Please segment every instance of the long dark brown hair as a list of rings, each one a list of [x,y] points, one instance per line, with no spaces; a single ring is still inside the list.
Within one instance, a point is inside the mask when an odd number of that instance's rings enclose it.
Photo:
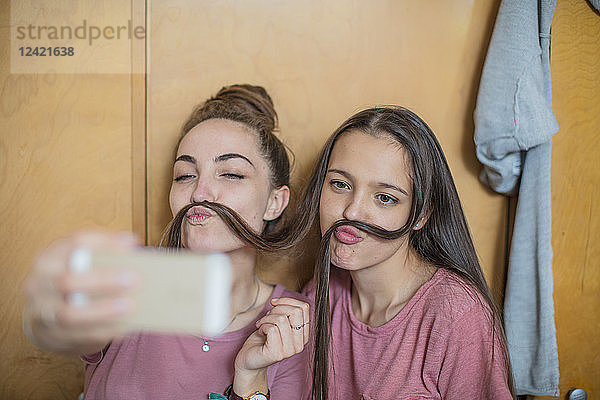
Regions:
[[[449,270],[474,287],[481,295],[489,313],[493,336],[498,335],[502,346],[502,357],[507,368],[506,375],[507,382],[513,393],[512,376],[500,314],[492,298],[481,268],[451,173],[441,147],[432,131],[424,121],[408,109],[400,107],[378,107],[362,111],[349,118],[334,132],[324,146],[299,208],[301,224],[311,224],[318,218],[320,197],[333,147],[340,136],[349,131],[358,131],[378,137],[392,138],[405,150],[412,164],[413,196],[410,215],[405,225],[396,231],[388,231],[363,222],[345,220],[336,222],[322,237],[319,256],[314,270],[315,280],[314,345],[312,399],[327,400],[329,395],[329,372],[332,367],[329,349],[331,337],[329,299],[329,275],[330,271],[329,246],[330,237],[338,226],[348,224],[381,238],[394,239],[408,235],[409,246],[423,259],[431,265]],[[421,218],[427,216],[428,220],[420,230],[411,229]],[[492,355],[494,351],[494,340],[492,340]]]

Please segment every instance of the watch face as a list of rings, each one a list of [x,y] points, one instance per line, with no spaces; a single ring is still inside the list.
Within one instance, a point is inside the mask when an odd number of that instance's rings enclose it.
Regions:
[[[261,393],[256,393],[248,398],[248,400],[268,400],[268,397],[265,395]]]

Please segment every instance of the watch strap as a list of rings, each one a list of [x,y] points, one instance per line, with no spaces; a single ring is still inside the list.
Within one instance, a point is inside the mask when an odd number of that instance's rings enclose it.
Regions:
[[[268,390],[266,394],[258,391],[246,397],[242,397],[235,393],[233,389],[233,385],[231,384],[224,393],[228,400],[270,400],[270,390]]]

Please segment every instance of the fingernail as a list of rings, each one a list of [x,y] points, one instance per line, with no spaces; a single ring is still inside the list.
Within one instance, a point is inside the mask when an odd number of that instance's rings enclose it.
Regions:
[[[131,302],[128,298],[122,297],[117,299],[113,301],[113,306],[116,312],[123,314],[128,312],[132,306]]]
[[[272,301],[270,302],[275,302],[279,301],[279,298],[274,298],[270,300]]]
[[[75,293],[71,293],[68,297],[68,300],[70,304],[76,307],[84,307],[88,305],[89,303],[89,298],[87,294],[79,292],[73,292]]]
[[[119,284],[123,287],[128,288],[133,286],[136,280],[136,274],[134,271],[128,270],[124,270],[119,276]]]

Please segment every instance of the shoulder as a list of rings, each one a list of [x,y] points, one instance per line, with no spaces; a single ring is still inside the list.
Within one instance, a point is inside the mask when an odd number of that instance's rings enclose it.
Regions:
[[[489,325],[485,322],[490,320],[493,313],[488,304],[483,296],[475,286],[463,278],[452,272],[444,269],[439,269],[430,281],[425,284],[417,294],[418,298],[418,303],[430,314],[435,316],[451,324],[472,320],[477,324]]]
[[[444,398],[511,398],[508,380],[508,364],[505,345],[499,321],[483,296],[475,286],[454,273],[446,270],[437,271],[426,294],[427,307],[432,317],[431,330],[428,338],[430,349],[435,356],[426,362],[428,373],[438,379],[438,386]]]

